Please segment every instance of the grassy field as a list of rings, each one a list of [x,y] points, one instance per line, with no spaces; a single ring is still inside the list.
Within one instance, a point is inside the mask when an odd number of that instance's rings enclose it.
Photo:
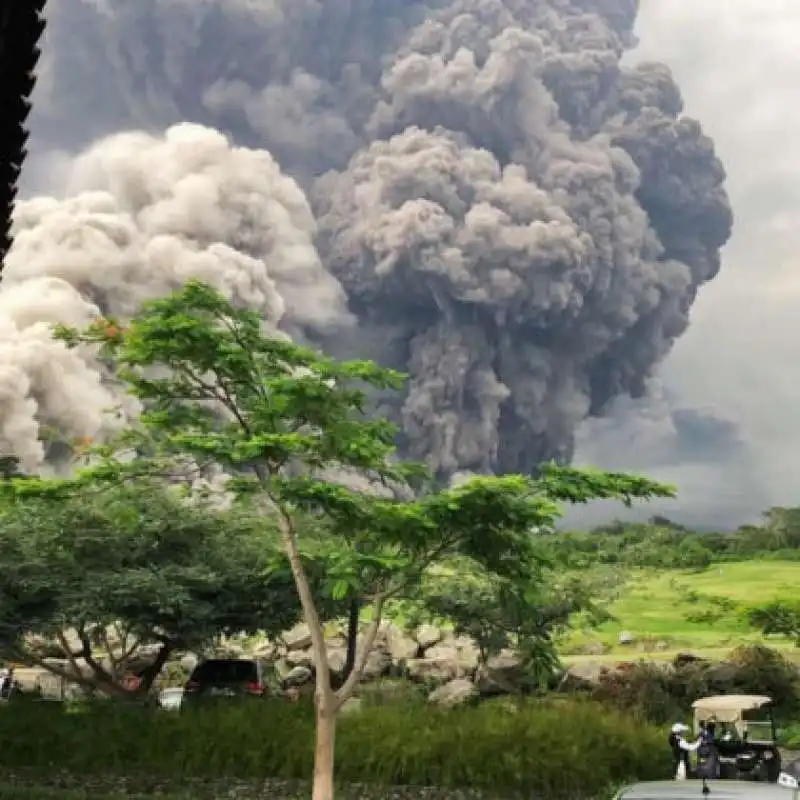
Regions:
[[[800,580],[800,562],[764,561],[747,561],[713,566],[702,572],[665,571],[607,572],[608,591],[615,597],[609,606],[616,619],[595,631],[577,630],[564,642],[563,652],[567,660],[618,660],[622,657],[649,656],[656,658],[672,658],[677,652],[689,651],[710,657],[721,656],[741,643],[764,641],[747,624],[741,612],[744,608],[774,600],[795,598]],[[786,650],[788,655],[800,657],[789,641],[771,637],[768,645]],[[630,645],[619,645],[619,634],[624,631],[632,633],[636,641]],[[599,643],[609,650],[600,657],[591,651],[599,649]]]

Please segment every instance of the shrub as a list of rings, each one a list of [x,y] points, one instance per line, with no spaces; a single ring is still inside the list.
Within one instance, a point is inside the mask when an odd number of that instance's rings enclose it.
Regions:
[[[738,647],[730,653],[726,662],[718,664],[701,661],[692,661],[673,668],[666,665],[642,661],[604,670],[591,696],[595,699],[627,711],[656,724],[664,724],[673,718],[677,719],[689,712],[692,702],[700,697],[719,694],[764,694],[773,698],[778,718],[790,719],[800,705],[800,677],[796,666],[790,662],[778,651],[759,645]]]
[[[800,723],[795,723],[787,726],[779,732],[779,744],[786,749],[795,750],[800,750]]]
[[[738,647],[730,654],[728,660],[736,669],[736,675],[731,690],[744,693],[765,694],[772,697],[781,716],[792,716],[800,706],[800,675],[795,664],[791,663],[780,651],[760,645]]]
[[[367,707],[342,719],[337,737],[337,777],[341,782],[405,786],[466,787],[555,798],[598,796],[605,789],[626,780],[668,777],[669,759],[663,731],[588,701],[525,701],[446,710],[423,707]],[[242,704],[222,703],[177,714],[105,703],[86,704],[70,710],[49,702],[0,709],[0,767],[66,771],[78,775],[110,774],[171,779],[235,777],[245,779],[305,779],[312,773],[313,711],[309,706],[256,701]]]
[[[673,676],[661,665],[643,661],[621,665],[620,668],[603,670],[598,683],[591,694],[594,699],[614,706],[644,720],[657,724],[664,724],[680,717],[682,710],[680,701],[675,695],[673,688]]]

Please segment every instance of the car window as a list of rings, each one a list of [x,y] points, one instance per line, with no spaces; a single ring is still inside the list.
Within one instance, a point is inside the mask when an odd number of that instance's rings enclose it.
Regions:
[[[254,661],[240,660],[209,661],[197,666],[193,672],[190,680],[200,683],[233,683],[253,681],[257,681],[257,667]]]

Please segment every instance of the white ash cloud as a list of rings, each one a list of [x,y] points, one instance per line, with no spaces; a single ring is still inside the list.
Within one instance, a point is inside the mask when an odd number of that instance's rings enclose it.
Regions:
[[[351,321],[342,288],[322,265],[314,245],[315,221],[304,195],[294,180],[286,176],[267,152],[234,147],[220,132],[186,123],[169,129],[163,136],[125,132],[98,142],[74,160],[66,182],[66,198],[39,197],[20,203],[15,220],[15,244],[7,259],[0,294],[0,344],[5,354],[0,371],[0,435],[3,451],[17,454],[25,468],[37,468],[43,457],[39,425],[51,425],[68,436],[93,438],[102,434],[114,396],[101,382],[101,369],[90,352],[70,352],[52,338],[49,327],[58,322],[81,326],[100,313],[127,319],[146,301],[164,295],[194,277],[209,282],[237,304],[259,310],[268,324],[298,336],[323,335]]]

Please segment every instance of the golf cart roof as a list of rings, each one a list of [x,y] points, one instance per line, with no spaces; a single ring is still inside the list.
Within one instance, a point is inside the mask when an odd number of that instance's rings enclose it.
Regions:
[[[679,781],[672,780],[640,782],[624,788],[616,795],[615,800],[793,800],[797,796],[795,791],[774,783],[726,780],[708,782],[709,794],[702,794],[702,782],[697,780]]]
[[[773,702],[771,697],[757,695],[722,695],[697,699],[692,705],[696,716],[715,716],[718,720],[729,721],[734,721],[742,712],[760,708]]]

